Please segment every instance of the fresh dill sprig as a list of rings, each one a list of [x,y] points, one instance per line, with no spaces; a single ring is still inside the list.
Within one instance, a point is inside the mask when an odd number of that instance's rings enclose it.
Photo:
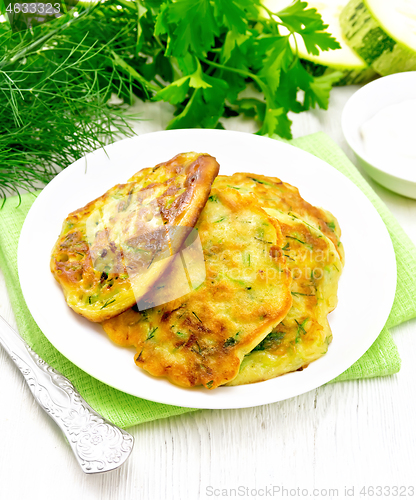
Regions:
[[[136,42],[135,28],[137,23],[120,15],[115,2],[110,1],[103,5],[84,8],[72,11],[53,21],[24,31],[13,33],[8,23],[0,23],[0,198],[23,189],[29,191],[47,184],[60,170],[89,152],[113,141],[121,135],[133,135],[128,119],[138,118],[126,114],[124,107],[107,104],[113,93],[125,102],[132,103],[134,94],[147,94],[147,89],[120,66],[116,59],[124,51],[131,51]]]

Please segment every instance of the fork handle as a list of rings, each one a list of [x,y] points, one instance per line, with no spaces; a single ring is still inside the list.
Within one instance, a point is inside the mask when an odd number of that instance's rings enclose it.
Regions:
[[[11,326],[0,315],[0,343],[4,348],[21,372],[35,399],[41,407],[58,425],[66,437],[82,470],[87,474],[91,474],[110,471],[119,467],[126,461],[132,451],[134,440],[130,434],[111,423],[92,409],[76,390],[72,383],[60,373],[49,365],[34,352]]]

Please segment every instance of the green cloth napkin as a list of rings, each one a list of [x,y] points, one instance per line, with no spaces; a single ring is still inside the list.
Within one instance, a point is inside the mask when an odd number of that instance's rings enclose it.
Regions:
[[[24,301],[19,283],[17,269],[17,248],[19,236],[25,217],[35,198],[31,194],[22,196],[22,201],[20,205],[17,197],[9,198],[0,213],[0,266],[4,274],[13,308],[20,333],[34,350],[51,365],[70,379],[90,405],[109,420],[122,427],[127,427],[148,421],[196,410],[156,403],[128,395],[103,384],[76,367],[55,349],[44,336],[35,323]],[[401,361],[396,347],[389,332],[390,328],[416,316],[416,250],[414,246],[387,208],[335,143],[322,132],[290,141],[290,143],[313,154],[329,163],[353,181],[369,198],[380,214],[390,233],[396,253],[398,276],[396,296],[392,310],[385,327],[369,350],[350,368],[333,381],[338,381],[373,377],[392,374],[399,371]]]

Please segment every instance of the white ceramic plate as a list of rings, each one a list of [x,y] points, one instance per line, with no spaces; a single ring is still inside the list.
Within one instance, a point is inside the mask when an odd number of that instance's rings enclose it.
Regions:
[[[115,143],[104,150],[99,150],[76,162],[61,173],[42,191],[29,212],[21,234],[18,252],[19,277],[26,302],[36,322],[53,345],[72,362],[97,379],[124,392],[153,401],[194,408],[241,408],[275,402],[307,392],[331,380],[352,365],[374,342],[385,323],[394,299],[396,283],[396,267],[394,250],[386,228],[376,210],[360,190],[337,170],[310,154],[278,141],[245,133],[214,130],[180,130],[151,133]],[[119,348],[109,340],[100,325],[91,323],[73,312],[65,303],[61,289],[49,270],[50,252],[60,233],[62,223],[67,214],[99,196],[115,184],[124,182],[136,171],[169,159],[178,153],[192,150],[211,153],[220,162],[222,175],[240,171],[276,176],[298,187],[303,197],[313,204],[330,210],[339,219],[346,256],[346,264],[339,288],[339,305],[329,318],[333,333],[333,341],[327,354],[302,371],[291,373],[269,381],[238,387],[221,387],[212,391],[201,388],[186,389],[173,385],[164,379],[152,377],[137,367],[133,361],[134,349]]]

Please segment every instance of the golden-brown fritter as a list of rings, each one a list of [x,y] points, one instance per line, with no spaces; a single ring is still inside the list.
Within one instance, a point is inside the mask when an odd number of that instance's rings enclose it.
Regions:
[[[236,189],[225,188],[213,190],[196,226],[202,243],[207,276],[205,282],[185,296],[162,305],[140,312],[133,308],[118,316],[103,323],[103,327],[112,340],[120,345],[137,347],[136,364],[153,375],[166,377],[176,384],[187,387],[202,385],[211,389],[231,381],[238,373],[241,361],[287,314],[291,306],[293,296],[290,292],[291,278],[281,247],[283,241],[279,224],[257,205],[257,200],[251,195],[241,195]]]
[[[215,181],[215,186],[220,187],[233,186],[241,192],[253,193],[258,200],[259,206],[267,208],[277,209],[285,213],[292,213],[318,229],[333,242],[340,257],[342,262],[344,262],[344,251],[343,246],[340,240],[341,232],[337,219],[328,211],[314,206],[309,203],[302,198],[297,188],[274,177],[265,176],[256,174],[244,173],[236,173],[231,176],[218,176]]]
[[[183,243],[190,232],[171,229],[179,226],[191,228],[195,225],[209,195],[212,183],[219,171],[219,165],[214,158],[207,154],[185,153],[176,156],[169,161],[139,172],[132,177],[128,183],[115,186],[103,195],[82,208],[70,214],[63,223],[62,232],[52,251],[51,271],[62,287],[68,305],[76,312],[94,322],[100,322],[119,314],[131,307],[152,289],[171,264],[171,257]]]
[[[293,277],[291,291],[293,298],[292,308],[282,322],[243,359],[238,376],[227,385],[238,385],[267,380],[286,373],[305,368],[312,362],[325,354],[333,336],[326,316],[337,306],[337,288],[343,265],[332,241],[312,225],[303,221],[292,213],[288,215],[274,209],[265,209],[268,214],[276,218],[280,225],[285,242],[283,250]]]

